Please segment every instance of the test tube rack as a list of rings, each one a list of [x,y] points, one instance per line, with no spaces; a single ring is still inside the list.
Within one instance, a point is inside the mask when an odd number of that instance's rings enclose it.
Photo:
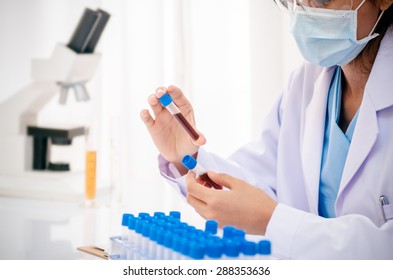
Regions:
[[[110,238],[110,247],[108,251],[108,260],[179,260],[234,259],[271,259],[271,241],[263,239],[258,242],[247,240],[245,231],[232,226],[227,226],[218,232],[218,221],[210,220],[205,221],[205,230],[198,229],[180,220],[180,212],[172,211],[167,215],[162,212],[156,212],[152,215],[142,212],[137,215],[128,213],[124,213],[122,219],[122,236],[114,236]]]

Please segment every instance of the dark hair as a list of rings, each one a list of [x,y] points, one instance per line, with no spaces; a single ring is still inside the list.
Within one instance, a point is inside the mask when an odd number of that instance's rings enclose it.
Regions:
[[[382,17],[375,30],[376,33],[380,34],[379,36],[369,42],[364,49],[354,61],[353,61],[363,73],[368,73],[370,72],[376,57],[381,42],[385,34],[390,27],[393,26],[393,4],[385,11]]]

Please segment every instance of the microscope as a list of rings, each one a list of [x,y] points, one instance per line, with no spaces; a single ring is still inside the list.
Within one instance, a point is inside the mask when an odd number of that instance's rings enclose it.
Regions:
[[[46,125],[40,121],[39,113],[54,98],[58,96],[60,104],[66,104],[69,93],[73,91],[78,102],[87,102],[90,98],[85,85],[88,81],[92,79],[98,67],[101,55],[93,52],[110,17],[108,13],[100,9],[94,10],[86,8],[68,44],[57,44],[54,49],[49,59],[33,59],[31,65],[32,83],[28,85],[2,103],[0,105],[0,195],[40,198],[66,198],[73,199],[84,194],[84,170],[73,170],[69,162],[56,162],[51,159],[51,151],[56,146],[62,146],[72,148],[74,140],[85,135],[86,129],[84,124],[74,125]]]

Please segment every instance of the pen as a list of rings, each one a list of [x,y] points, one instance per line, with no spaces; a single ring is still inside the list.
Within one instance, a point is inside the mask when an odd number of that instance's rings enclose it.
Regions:
[[[379,201],[381,206],[383,217],[385,222],[387,222],[387,218],[385,213],[384,206],[389,204],[389,202],[386,196],[385,195],[381,195],[379,198]]]

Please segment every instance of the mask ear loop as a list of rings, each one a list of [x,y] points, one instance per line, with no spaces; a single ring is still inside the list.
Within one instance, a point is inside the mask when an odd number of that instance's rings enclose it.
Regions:
[[[384,13],[384,11],[382,11],[379,16],[376,22],[368,36],[371,36],[374,32],[378,24]],[[358,12],[358,11],[361,7],[366,1],[367,0],[363,0],[354,11]]]
[[[363,0],[354,11],[356,11],[357,12],[366,1],[367,0]]]
[[[382,11],[379,16],[376,22],[369,35],[370,36],[373,34],[377,26],[385,11]]]

